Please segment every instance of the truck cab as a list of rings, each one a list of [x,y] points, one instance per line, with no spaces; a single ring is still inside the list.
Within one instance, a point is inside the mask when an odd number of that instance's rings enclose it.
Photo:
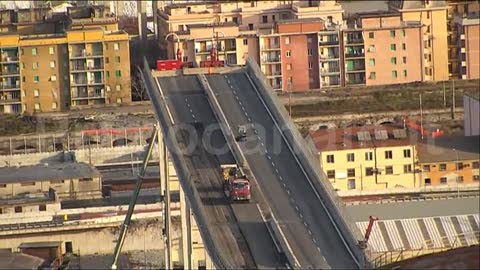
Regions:
[[[250,183],[248,179],[244,176],[239,168],[235,165],[231,165],[223,166],[221,171],[222,177],[223,175],[224,182],[223,186],[226,197],[234,201],[250,200],[251,196],[250,189]]]

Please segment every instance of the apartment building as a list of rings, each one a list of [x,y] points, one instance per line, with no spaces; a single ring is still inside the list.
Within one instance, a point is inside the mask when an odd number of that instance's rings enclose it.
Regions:
[[[244,64],[247,56],[252,56],[259,62],[259,41],[258,36],[262,34],[271,34],[275,26],[276,22],[290,20],[314,18],[320,18],[337,23],[342,23],[342,10],[340,5],[334,1],[306,1],[285,0],[281,1],[242,1],[224,2],[210,1],[179,3],[173,3],[158,10],[157,13],[159,40],[164,40],[168,37],[166,44],[167,54],[170,59],[174,59],[178,48],[182,50],[184,62],[192,62],[197,66],[201,63],[197,61],[206,57],[197,57],[197,51],[206,54],[204,50],[197,50],[200,45],[191,44],[199,40],[205,43],[205,48],[210,43],[221,50],[228,47],[235,48],[237,52],[234,57],[233,50],[226,59],[219,52],[219,59],[224,60],[229,64]],[[237,33],[229,28],[237,27]],[[206,28],[198,32],[198,27]]]
[[[448,80],[449,76],[448,64],[447,15],[448,6],[446,2],[441,0],[431,1],[410,1],[389,1],[389,8],[399,13],[402,21],[413,21],[420,22],[422,26],[423,48],[423,72],[425,81],[439,81]]]
[[[396,84],[423,81],[423,66],[421,50],[422,46],[421,39],[422,35],[420,23],[414,22],[408,22],[402,21],[399,15],[394,13],[378,14],[374,13],[372,14],[362,14],[356,20],[357,25],[361,28],[361,31],[351,30],[346,30],[344,35],[345,80],[345,85],[364,83],[368,85]]]
[[[410,136],[406,130],[395,126],[368,126],[360,128],[353,128],[321,129],[310,133],[307,139],[318,153],[320,165],[327,178],[336,190],[354,190],[358,191],[403,188],[411,188],[417,186],[414,169],[416,158],[415,138]]]
[[[470,14],[455,15],[453,20],[456,30],[452,40],[457,42],[455,49],[455,55],[453,58],[457,61],[451,60],[452,68],[456,63],[456,74],[458,79],[476,79],[480,78],[480,17],[479,13],[468,13]]]
[[[448,6],[447,15],[448,23],[447,27],[448,33],[448,45],[449,53],[448,51],[449,65],[449,75],[450,79],[461,79],[465,77],[463,75],[460,71],[462,69],[461,53],[462,47],[466,54],[465,41],[467,40],[465,37],[465,32],[471,32],[473,27],[474,29],[476,24],[478,29],[478,21],[476,23],[474,19],[478,19],[480,15],[480,5],[478,1],[468,1],[456,0],[454,1],[448,1]],[[475,39],[475,35],[470,35],[470,37]],[[466,29],[464,28],[463,23],[465,23]],[[477,31],[477,38],[478,36],[478,30]]]
[[[450,186],[454,188],[463,185],[480,185],[480,174],[479,163],[480,157],[479,136],[466,137],[459,136],[457,137],[441,137],[429,142],[422,143],[417,146],[418,154],[418,181],[421,187],[436,186]]]
[[[66,12],[72,16],[63,15],[62,19],[56,15],[49,14],[48,19],[32,21],[28,23],[31,28],[7,33],[0,33],[0,51],[1,55],[0,70],[0,112],[9,113],[22,113],[51,112],[102,104],[122,104],[131,102],[129,45],[128,36],[125,32],[117,30],[116,21],[105,15],[106,10],[96,7],[86,7],[87,11],[81,10],[77,7],[73,7]],[[43,26],[45,20],[56,20],[56,25],[65,24],[66,29],[50,28]],[[24,25],[16,20],[17,15],[12,16],[10,24],[17,28]],[[91,18],[85,16],[96,16]]]

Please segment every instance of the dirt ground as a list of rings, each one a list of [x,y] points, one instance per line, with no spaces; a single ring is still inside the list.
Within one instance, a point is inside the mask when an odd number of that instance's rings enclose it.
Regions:
[[[384,269],[454,269],[480,269],[480,246],[474,246],[472,247],[460,248],[439,253],[418,257],[382,267]]]

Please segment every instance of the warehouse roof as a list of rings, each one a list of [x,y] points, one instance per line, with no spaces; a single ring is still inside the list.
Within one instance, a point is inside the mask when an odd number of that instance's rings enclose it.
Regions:
[[[34,182],[41,181],[50,181],[71,179],[90,178],[99,177],[102,175],[94,167],[86,163],[66,162],[68,163],[49,164],[45,164],[29,166],[11,167],[4,167],[0,168],[0,183]]]
[[[422,143],[417,146],[418,158],[421,163],[454,161],[459,160],[479,160],[480,156],[480,136],[442,136]]]

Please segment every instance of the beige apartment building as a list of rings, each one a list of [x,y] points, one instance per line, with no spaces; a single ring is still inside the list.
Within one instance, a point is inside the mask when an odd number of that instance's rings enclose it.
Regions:
[[[439,81],[448,80],[449,76],[448,64],[447,17],[447,12],[448,6],[446,1],[437,0],[435,1],[389,1],[390,8],[400,14],[402,21],[413,21],[420,22],[422,26],[423,40],[423,60],[424,64],[423,71],[424,81]]]
[[[66,14],[51,14],[42,9],[34,9],[30,14],[37,14],[23,24],[18,22],[20,15],[11,15],[18,11],[2,11],[3,26],[7,26],[14,31],[6,33],[0,33],[0,49],[1,55],[0,68],[0,112],[9,113],[22,113],[51,112],[104,104],[122,104],[131,102],[129,45],[128,34],[117,29],[117,23],[115,19],[107,16],[108,12],[102,7],[71,7]],[[49,27],[49,21],[55,21],[55,27]],[[40,15],[48,17],[39,18]],[[30,27],[27,31],[26,25]]]
[[[259,49],[258,35],[272,33],[276,22],[290,20],[310,18],[319,18],[336,23],[342,23],[342,10],[340,5],[334,1],[303,1],[286,0],[282,1],[243,1],[221,2],[212,1],[171,4],[157,11],[159,40],[164,40],[168,36],[166,46],[169,59],[174,59],[178,47],[182,50],[183,61],[192,62],[197,66],[208,57],[210,48],[214,46],[218,48],[219,60],[225,60],[227,64],[244,64],[248,55],[259,61]],[[236,53],[232,52],[235,47]]]

